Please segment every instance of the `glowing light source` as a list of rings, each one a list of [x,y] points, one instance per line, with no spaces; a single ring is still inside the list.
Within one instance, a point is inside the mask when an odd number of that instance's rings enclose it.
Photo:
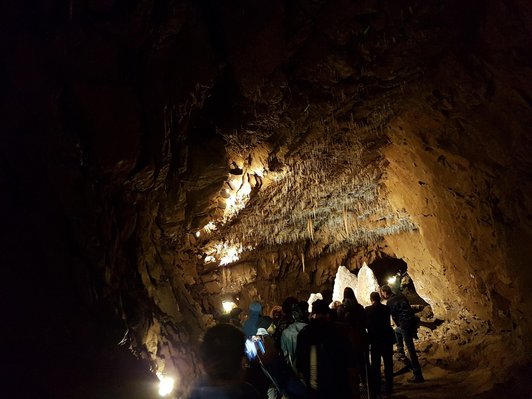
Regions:
[[[203,231],[204,230],[207,232],[211,232],[217,229],[217,228],[216,224],[212,221],[211,220],[208,224],[203,227]]]
[[[242,247],[226,246],[224,247],[225,251],[224,257],[223,255],[220,260],[220,265],[225,265],[236,261],[239,260],[239,255],[242,251]]]
[[[245,206],[250,197],[250,195],[252,188],[249,182],[244,180],[241,176],[238,178],[233,178],[228,181],[229,186],[231,187],[231,191],[228,192],[229,196],[225,200],[224,220],[226,221],[242,210]]]
[[[166,376],[160,373],[157,373],[157,377],[159,378],[159,395],[163,397],[169,395],[174,389],[175,380],[172,377]]]
[[[251,250],[254,248],[250,246],[244,248],[240,243],[233,244],[229,244],[224,242],[216,242],[215,244],[205,249],[204,252],[207,255],[204,260],[204,263],[209,263],[219,261],[220,266],[226,265],[238,261],[240,258],[240,254],[245,250]]]
[[[223,308],[225,313],[229,313],[230,311],[236,307],[236,305],[234,302],[230,301],[223,301],[222,304]]]
[[[210,255],[208,255],[207,257],[206,255],[204,262],[207,263],[215,262],[216,260],[214,256]]]
[[[393,277],[389,277],[387,280],[387,283],[390,284],[395,284],[395,283],[397,279],[397,277],[395,276],[391,276]]]
[[[200,237],[200,231],[198,231],[195,233],[196,237]]]

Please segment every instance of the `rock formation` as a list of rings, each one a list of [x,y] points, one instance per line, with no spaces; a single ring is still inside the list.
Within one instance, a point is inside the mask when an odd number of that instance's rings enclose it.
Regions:
[[[134,381],[157,382],[150,370],[176,375],[180,394],[199,371],[195,356],[197,340],[220,314],[222,300],[230,295],[244,309],[254,298],[263,301],[266,311],[289,295],[303,299],[332,285],[339,265],[352,270],[386,256],[404,260],[419,293],[443,324],[425,331],[426,361],[452,369],[479,368],[485,377],[479,391],[508,380],[510,370],[529,362],[532,348],[531,287],[531,149],[532,101],[531,4],[523,0],[494,1],[378,0],[217,1],[165,0],[59,2],[53,0],[31,7],[16,1],[2,6],[2,127],[1,165],[3,228],[5,332],[13,386],[35,386],[28,397],[79,398],[102,397],[100,390],[132,398]]]

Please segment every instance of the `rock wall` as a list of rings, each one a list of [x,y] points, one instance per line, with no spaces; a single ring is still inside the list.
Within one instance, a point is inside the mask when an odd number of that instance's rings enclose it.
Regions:
[[[184,389],[199,370],[193,354],[199,337],[219,311],[222,295],[239,295],[242,306],[257,298],[273,305],[289,295],[301,296],[330,287],[339,264],[351,270],[384,254],[405,259],[420,293],[444,320],[479,317],[497,346],[506,335],[525,358],[530,352],[530,258],[530,49],[530,5],[525,1],[450,1],[361,1],[235,2],[142,0],[135,2],[45,2],[33,8],[16,1],[1,6],[3,81],[1,97],[2,142],[0,156],[4,229],[2,247],[6,272],[6,333],[15,386],[34,385],[33,397],[98,397],[100,388],[130,398],[135,389],[120,391],[119,380],[149,379],[149,368],[177,374]],[[243,173],[236,161],[280,173],[292,167],[304,179],[299,192],[314,194],[297,203],[278,195],[288,231],[275,229],[279,207],[272,209],[270,229],[254,232],[254,236],[278,245],[261,245],[224,269],[205,263],[205,240],[195,234],[209,222],[224,217],[223,190],[229,173]],[[335,195],[359,177],[373,208],[359,221],[350,206],[366,197],[347,194],[343,206]],[[315,177],[297,169],[303,157]],[[103,364],[114,369],[101,385]],[[254,174],[254,191],[267,184]],[[243,212],[241,226],[254,226]],[[319,199],[318,182],[328,189]],[[416,228],[413,232],[382,236]],[[324,206],[316,214],[318,199]]]
[[[476,37],[478,47],[492,55],[454,53],[443,59],[437,73],[418,88],[415,100],[407,96],[403,111],[390,125],[390,146],[384,151],[389,162],[387,184],[395,208],[406,210],[418,227],[418,231],[386,238],[387,244],[407,262],[418,291],[432,306],[438,316],[453,321],[464,308],[489,323],[491,332],[510,334],[502,339],[502,346],[518,345],[520,355],[525,359],[530,355],[530,322],[527,316],[532,309],[527,298],[532,276],[525,264],[531,253],[531,248],[523,243],[530,241],[531,231],[529,214],[530,198],[529,158],[524,152],[529,146],[530,104],[522,94],[531,90],[530,79],[525,78],[526,63],[520,54],[519,25],[496,26],[494,14],[501,13],[509,18],[513,11],[501,5],[490,5],[482,38]]]

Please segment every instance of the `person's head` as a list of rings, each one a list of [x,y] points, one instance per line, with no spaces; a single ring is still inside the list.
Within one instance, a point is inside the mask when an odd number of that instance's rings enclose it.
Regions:
[[[332,301],[333,295],[333,291],[329,289],[326,289],[321,292],[321,293],[323,300],[328,304],[330,304]]]
[[[217,380],[228,381],[236,379],[240,377],[242,369],[242,359],[244,355],[245,347],[245,336],[239,329],[232,325],[228,324],[219,324],[207,330],[200,346],[200,357],[204,370],[209,377]]]
[[[268,316],[260,316],[256,324],[257,329],[258,328],[261,328],[268,329],[274,322],[272,318]]]
[[[308,303],[304,301],[302,301],[292,306],[291,316],[293,321],[295,322],[299,322],[308,323]]]
[[[248,310],[249,315],[260,315],[262,312],[262,307],[261,303],[257,301],[254,301],[250,303],[249,308],[249,312]]]
[[[229,313],[230,318],[235,319],[240,319],[242,311],[243,310],[235,306]]]
[[[307,323],[308,323],[309,315],[308,306],[308,302],[306,301],[300,301],[299,303],[298,301],[297,308],[300,310],[301,314],[301,318],[297,320],[294,321],[297,321]]]
[[[345,299],[354,299],[355,297],[354,290],[350,287],[346,287],[344,288],[343,297]]]
[[[393,295],[391,287],[388,285],[383,285],[380,289],[383,296],[386,299],[390,298]]]
[[[344,304],[340,303],[339,303],[336,308],[337,316],[340,321],[342,321],[345,319],[346,311]]]
[[[327,304],[324,300],[317,300],[312,303],[312,318],[318,319],[319,318],[327,318],[329,315],[329,308]]]
[[[376,304],[381,302],[381,297],[379,293],[377,292],[372,292],[370,295],[370,299],[371,303]]]
[[[347,309],[351,309],[357,305],[358,303],[357,298],[355,295],[355,291],[350,287],[345,287],[344,290],[344,297],[343,304],[346,308]]]
[[[236,307],[231,310],[229,314],[229,322],[234,325],[238,327],[241,327],[242,317],[244,312],[240,308]]]
[[[283,313],[282,308],[282,307],[277,305],[273,307],[270,313],[270,317],[276,322],[281,319]]]
[[[291,317],[291,313],[293,305],[298,303],[298,302],[297,298],[293,297],[288,297],[283,301],[282,306],[282,310],[285,317]]]

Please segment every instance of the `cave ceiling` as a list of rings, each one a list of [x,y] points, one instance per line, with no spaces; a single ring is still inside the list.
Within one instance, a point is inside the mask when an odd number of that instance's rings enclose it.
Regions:
[[[450,43],[463,32],[452,32],[427,23],[434,20],[444,24],[446,16],[439,9],[395,3],[366,2],[334,4],[302,2],[301,7],[272,8],[271,13],[250,5],[242,15],[226,15],[232,11],[223,10],[224,25],[215,46],[223,48],[224,59],[210,82],[196,85],[189,94],[186,107],[169,106],[165,118],[168,127],[185,118],[189,120],[186,143],[190,146],[182,154],[176,189],[181,192],[181,228],[167,232],[182,247],[190,244],[205,263],[228,263],[233,253],[268,245],[318,243],[324,248],[335,249],[344,246],[362,246],[376,242],[384,236],[416,229],[416,225],[403,210],[390,206],[383,180],[387,162],[381,152],[389,143],[387,132],[389,121],[401,111],[402,102],[422,78],[422,69],[445,53],[445,43]],[[175,223],[176,217],[169,212],[165,216],[169,225]]]
[[[50,397],[84,397],[78,388],[99,380],[111,357],[126,347],[150,363],[152,370],[174,372],[186,383],[199,373],[194,343],[220,313],[224,294],[239,296],[241,307],[258,298],[267,306],[282,302],[288,294],[303,298],[330,285],[340,264],[353,271],[366,262],[389,256],[403,259],[420,295],[431,305],[434,316],[446,321],[437,332],[441,353],[453,357],[445,343],[455,340],[445,327],[480,326],[467,352],[454,352],[461,368],[463,354],[496,370],[528,355],[532,346],[530,290],[532,162],[531,2],[524,0],[359,0],[234,0],[180,0],[90,1],[44,2],[35,7],[14,1],[2,5],[0,47],[4,54],[1,113],[4,126],[0,154],[4,231],[8,319],[20,321],[7,326],[14,371],[40,360],[34,377],[51,390]],[[93,364],[93,379],[87,378],[84,367],[72,368],[74,393],[57,394],[71,365]],[[17,390],[28,374],[17,372]],[[481,353],[489,346],[509,349]]]

